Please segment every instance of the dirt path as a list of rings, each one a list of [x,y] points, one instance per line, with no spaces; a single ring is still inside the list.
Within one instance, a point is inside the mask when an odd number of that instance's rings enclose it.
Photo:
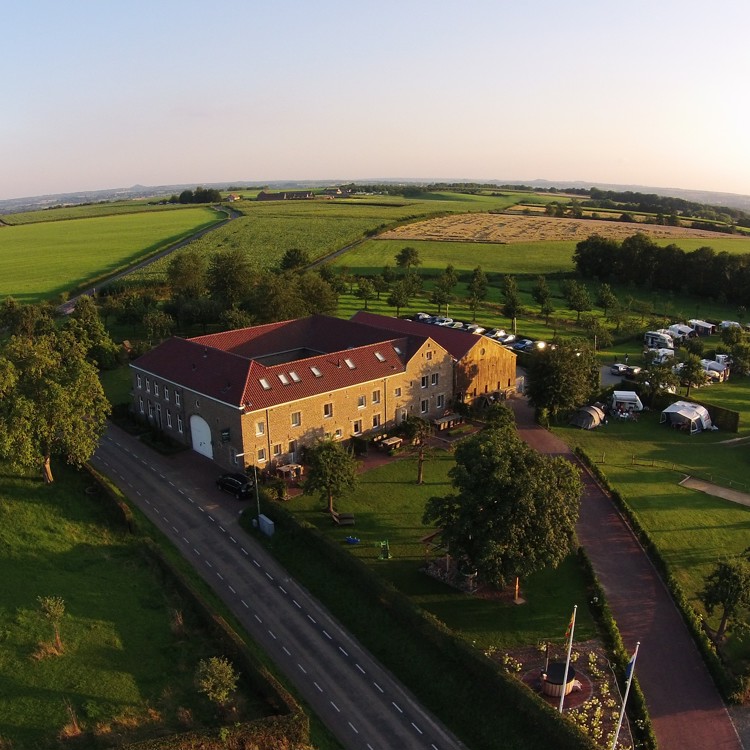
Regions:
[[[741,750],[742,743],[708,671],[669,593],[642,547],[612,501],[586,470],[582,471],[585,488],[577,530],[580,542],[591,559],[596,574],[605,591],[625,644],[630,652],[640,640],[637,675],[646,698],[660,750]],[[532,410],[525,398],[515,398],[509,402],[515,414],[520,436],[539,452],[564,456],[583,468],[565,443],[534,423]]]
[[[717,497],[750,507],[750,494],[734,490],[727,488],[688,476],[679,483],[681,486],[696,490]]]

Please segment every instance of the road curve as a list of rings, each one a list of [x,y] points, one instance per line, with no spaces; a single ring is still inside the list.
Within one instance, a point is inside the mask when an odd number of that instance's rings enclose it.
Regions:
[[[306,590],[299,586],[267,552],[239,526],[238,504],[211,485],[216,466],[192,452],[171,458],[159,457],[126,433],[110,425],[91,463],[99,470],[108,475],[171,541],[222,599],[248,632],[266,651],[344,747],[354,750],[458,750],[464,747],[439,721],[426,712],[411,694],[364,649]]]

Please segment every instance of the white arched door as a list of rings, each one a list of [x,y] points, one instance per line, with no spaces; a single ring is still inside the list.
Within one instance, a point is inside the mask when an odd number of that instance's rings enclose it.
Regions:
[[[203,418],[198,415],[192,415],[190,418],[190,427],[192,439],[192,448],[197,452],[213,460],[213,452],[211,438],[211,431],[209,425]]]

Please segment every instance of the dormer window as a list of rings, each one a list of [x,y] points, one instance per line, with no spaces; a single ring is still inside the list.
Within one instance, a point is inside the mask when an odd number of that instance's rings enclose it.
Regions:
[[[259,381],[260,385],[262,386],[264,390],[270,390],[271,386],[267,379],[263,378],[260,378]]]
[[[398,355],[401,355],[402,353],[401,349],[397,346],[393,346],[394,350]]]

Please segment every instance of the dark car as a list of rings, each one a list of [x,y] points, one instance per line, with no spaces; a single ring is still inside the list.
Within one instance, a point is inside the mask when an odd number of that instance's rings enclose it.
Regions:
[[[234,495],[238,499],[243,499],[248,498],[252,495],[253,487],[253,483],[251,479],[245,475],[240,473],[229,473],[221,475],[216,481],[217,488]]]
[[[616,375],[624,375],[628,369],[627,365],[620,363],[614,363],[610,368],[611,374]]]
[[[626,379],[635,379],[642,372],[642,368],[638,366],[628,366],[623,374]]]

